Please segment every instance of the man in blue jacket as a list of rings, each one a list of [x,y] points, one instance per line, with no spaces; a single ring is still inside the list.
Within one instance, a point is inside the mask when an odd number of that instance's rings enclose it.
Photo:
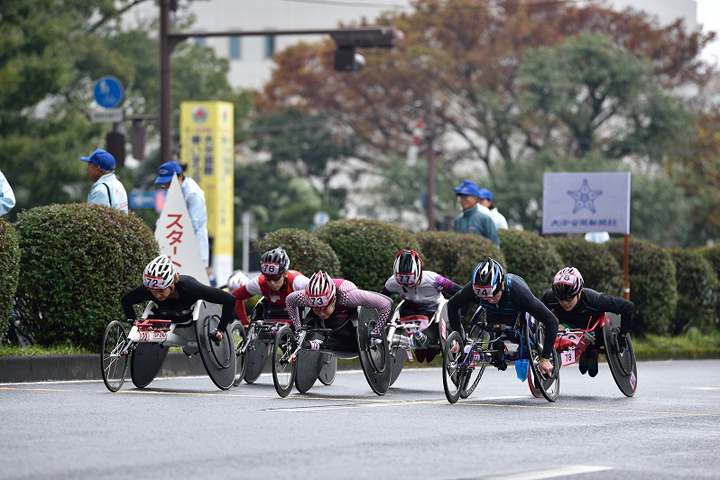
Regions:
[[[473,181],[465,180],[458,186],[453,189],[459,198],[463,212],[454,219],[454,231],[461,233],[472,233],[481,235],[491,240],[499,247],[500,245],[496,227],[494,222],[490,216],[480,211],[477,207],[480,195],[480,189]]]

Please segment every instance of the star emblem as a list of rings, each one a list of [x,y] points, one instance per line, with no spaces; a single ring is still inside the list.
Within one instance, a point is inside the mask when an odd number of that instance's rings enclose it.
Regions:
[[[602,194],[602,190],[591,190],[587,179],[583,179],[581,187],[577,190],[570,190],[566,192],[575,202],[572,213],[576,213],[583,208],[588,209],[591,213],[597,213],[594,205],[594,200]]]

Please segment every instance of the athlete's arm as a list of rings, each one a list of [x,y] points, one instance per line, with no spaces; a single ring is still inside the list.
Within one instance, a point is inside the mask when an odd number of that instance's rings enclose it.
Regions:
[[[528,313],[545,326],[545,334],[542,358],[549,359],[554,345],[558,330],[558,321],[550,310],[538,299],[533,294],[529,287],[521,278],[516,276],[512,285],[512,302],[519,309]]]
[[[139,286],[128,291],[121,299],[121,306],[127,319],[133,319],[137,316],[133,306],[139,303],[150,300],[154,298],[148,289],[143,286]]]
[[[461,309],[467,305],[478,302],[477,296],[475,294],[472,287],[472,282],[469,282],[449,300],[447,305],[448,309],[448,317],[450,325],[453,331],[459,332],[464,339],[464,331],[462,323],[462,314]]]

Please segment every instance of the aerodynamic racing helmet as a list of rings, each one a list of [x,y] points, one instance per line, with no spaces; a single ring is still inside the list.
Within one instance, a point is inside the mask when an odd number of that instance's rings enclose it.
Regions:
[[[145,267],[143,275],[143,283],[146,288],[152,290],[163,290],[171,285],[177,272],[175,266],[169,257],[164,255],[160,255],[154,259]]]
[[[578,269],[571,267],[567,267],[560,270],[554,277],[552,288],[553,294],[560,300],[568,300],[580,293],[584,285],[584,280]]]
[[[288,255],[281,246],[272,250],[265,252],[261,257],[261,264],[260,269],[263,274],[267,276],[277,276],[281,275],[287,271],[290,265],[290,261]]]
[[[493,259],[489,257],[487,259],[476,266],[472,276],[473,290],[476,295],[482,299],[490,299],[500,292],[506,281],[506,273],[502,265]]]
[[[308,306],[312,308],[323,308],[328,306],[335,300],[336,290],[335,284],[332,279],[326,272],[318,271],[317,273],[313,274],[305,288]]]
[[[228,280],[227,285],[229,291],[233,292],[242,286],[246,284],[249,280],[246,274],[241,270],[236,270]]]
[[[418,253],[413,250],[403,250],[399,252],[394,261],[393,268],[395,280],[398,284],[411,287],[419,284],[422,278],[423,264],[422,260]]]

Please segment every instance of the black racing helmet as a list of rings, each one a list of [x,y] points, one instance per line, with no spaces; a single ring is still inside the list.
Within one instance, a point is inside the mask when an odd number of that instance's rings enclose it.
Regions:
[[[505,270],[501,264],[488,256],[484,261],[478,264],[475,269],[472,276],[473,290],[477,297],[488,299],[499,293],[505,284],[507,276]]]

